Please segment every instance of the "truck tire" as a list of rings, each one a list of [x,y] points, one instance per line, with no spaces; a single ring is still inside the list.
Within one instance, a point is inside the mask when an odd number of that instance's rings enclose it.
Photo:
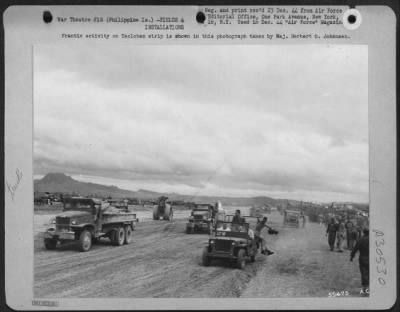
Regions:
[[[131,225],[127,225],[126,227],[125,225],[124,231],[125,237],[124,242],[125,244],[129,244],[133,241],[132,240],[133,233]]]
[[[92,236],[91,232],[87,230],[83,230],[80,235],[79,240],[79,250],[83,252],[89,251],[92,245]]]
[[[237,265],[239,269],[244,269],[246,264],[245,255],[245,251],[244,249],[240,249],[238,252],[237,261]]]
[[[202,262],[203,266],[209,266],[210,264],[212,259],[211,258],[208,254],[208,247],[204,247],[202,257]]]
[[[113,239],[113,245],[118,246],[120,246],[124,244],[125,239],[125,235],[124,228],[122,227],[120,227],[115,230],[114,230],[112,235]]]
[[[44,241],[45,248],[49,250],[53,250],[56,249],[57,242],[58,241],[53,239],[47,238],[45,238]]]

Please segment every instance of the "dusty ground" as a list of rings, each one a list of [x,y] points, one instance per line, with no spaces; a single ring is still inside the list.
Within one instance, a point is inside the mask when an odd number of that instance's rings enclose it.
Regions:
[[[140,220],[132,244],[119,247],[112,246],[108,239],[103,239],[88,252],[84,253],[77,251],[76,243],[62,246],[53,251],[44,249],[41,232],[45,229],[44,223],[52,216],[48,213],[35,212],[35,225],[34,268],[35,280],[34,291],[35,297],[90,297],[264,297],[327,297],[330,291],[348,291],[351,296],[358,296],[360,284],[358,261],[349,262],[349,250],[343,253],[329,252],[323,227],[317,224],[307,223],[305,229],[282,227],[282,216],[275,211],[269,216],[271,225],[280,231],[279,235],[266,236],[269,244],[277,253],[269,257],[258,255],[255,263],[247,265],[244,271],[214,260],[212,267],[201,267],[201,256],[202,248],[209,237],[207,234],[185,234],[185,224],[189,211],[175,211],[173,222],[163,221],[153,221],[151,211],[143,208],[136,211]]]

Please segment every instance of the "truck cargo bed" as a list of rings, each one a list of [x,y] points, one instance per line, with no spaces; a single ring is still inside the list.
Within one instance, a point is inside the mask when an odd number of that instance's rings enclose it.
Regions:
[[[103,224],[112,223],[125,222],[129,222],[136,221],[136,214],[131,212],[104,212],[103,214],[103,218],[102,222]]]

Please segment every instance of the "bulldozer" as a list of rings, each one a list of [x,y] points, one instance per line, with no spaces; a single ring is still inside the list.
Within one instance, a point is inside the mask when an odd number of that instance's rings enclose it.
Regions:
[[[162,196],[158,199],[158,203],[154,206],[153,211],[153,219],[156,220],[160,220],[160,219],[164,220],[171,221],[173,217],[173,209],[170,203],[167,202],[168,197],[164,196]]]

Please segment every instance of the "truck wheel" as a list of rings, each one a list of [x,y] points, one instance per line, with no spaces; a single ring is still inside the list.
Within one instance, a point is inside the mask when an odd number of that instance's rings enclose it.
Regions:
[[[238,252],[237,263],[238,268],[240,269],[244,269],[245,267],[246,262],[245,259],[245,251],[244,249],[240,249]]]
[[[79,247],[80,251],[85,252],[89,250],[90,250],[92,243],[92,237],[91,232],[87,231],[89,230],[85,230],[81,232],[79,240]]]
[[[204,247],[202,257],[202,262],[203,266],[209,266],[211,262],[211,258],[208,254],[208,247]]]
[[[124,245],[123,244],[125,239],[125,233],[123,227],[119,227],[118,229],[113,231],[113,245],[118,246]]]
[[[124,230],[125,238],[124,243],[126,244],[130,244],[132,240],[132,227],[130,225],[126,225]]]
[[[44,244],[46,249],[51,250],[57,249],[56,248],[57,242],[58,241],[53,239],[47,238],[45,239],[44,240]]]

